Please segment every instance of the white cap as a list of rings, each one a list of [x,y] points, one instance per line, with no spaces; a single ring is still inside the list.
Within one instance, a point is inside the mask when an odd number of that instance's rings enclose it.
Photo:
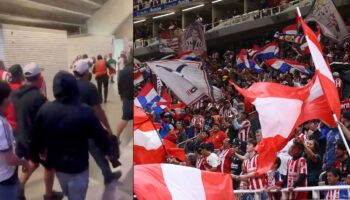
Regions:
[[[29,78],[32,77],[33,77],[41,73],[41,70],[37,64],[32,62],[33,63],[30,63],[26,65],[25,66],[23,70],[24,76]]]
[[[333,76],[339,77],[339,73],[337,72],[333,72]]]
[[[78,60],[74,65],[74,71],[81,75],[83,75],[87,70],[88,72],[89,67],[88,63],[85,60],[81,59],[82,60]]]

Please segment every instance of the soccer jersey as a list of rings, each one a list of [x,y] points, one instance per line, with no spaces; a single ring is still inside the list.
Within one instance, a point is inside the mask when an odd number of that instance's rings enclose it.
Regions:
[[[258,189],[262,189],[267,185],[266,176],[267,175],[261,175],[261,176],[254,178],[250,178],[249,181],[249,189],[253,189],[251,190]],[[245,173],[249,173],[256,172],[258,163],[258,155],[254,155],[253,157],[244,161],[243,166],[243,170]]]
[[[350,198],[348,198],[348,194],[347,190],[342,190],[336,189],[338,190],[331,190],[327,191],[327,192],[325,200],[345,200]],[[337,185],[343,185],[345,184],[341,182]]]
[[[287,174],[288,172],[287,179],[287,187],[294,187],[294,184],[298,179],[301,174],[303,174],[307,175],[307,163],[305,158],[301,157],[295,160],[291,159],[289,160],[287,166],[288,164]],[[307,199],[307,192],[293,192],[289,194],[288,199]],[[306,187],[307,185],[307,180],[305,177],[305,180],[297,186],[300,187]]]
[[[220,161],[220,165],[218,169],[218,172],[225,173],[231,173],[231,162],[233,153],[232,148],[228,148],[230,149],[225,149],[220,152],[219,157]]]

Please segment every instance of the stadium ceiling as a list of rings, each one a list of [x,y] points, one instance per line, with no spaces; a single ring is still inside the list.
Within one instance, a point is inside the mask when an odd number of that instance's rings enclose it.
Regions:
[[[85,26],[87,20],[100,8],[109,0],[0,0],[0,23],[4,23],[11,24],[31,26],[61,29],[71,31],[76,31]]]

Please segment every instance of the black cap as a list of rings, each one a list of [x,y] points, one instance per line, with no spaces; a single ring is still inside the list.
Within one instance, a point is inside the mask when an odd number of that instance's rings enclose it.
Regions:
[[[235,138],[234,140],[233,138],[232,144],[235,146],[241,145],[241,141],[239,139]]]

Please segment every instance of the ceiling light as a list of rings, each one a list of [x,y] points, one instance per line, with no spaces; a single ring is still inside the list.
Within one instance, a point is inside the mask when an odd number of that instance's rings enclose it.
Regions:
[[[205,4],[201,4],[196,6],[188,8],[181,10],[184,12],[195,9],[201,7],[205,6],[203,5]]]
[[[140,23],[146,21],[146,19],[141,19],[143,20],[134,21],[133,23],[135,24]]]
[[[213,4],[216,3],[223,1],[221,0],[216,0],[212,2]]]
[[[172,13],[169,13],[161,15],[154,17],[152,18],[155,19],[167,16],[175,14],[175,12],[170,12]]]

